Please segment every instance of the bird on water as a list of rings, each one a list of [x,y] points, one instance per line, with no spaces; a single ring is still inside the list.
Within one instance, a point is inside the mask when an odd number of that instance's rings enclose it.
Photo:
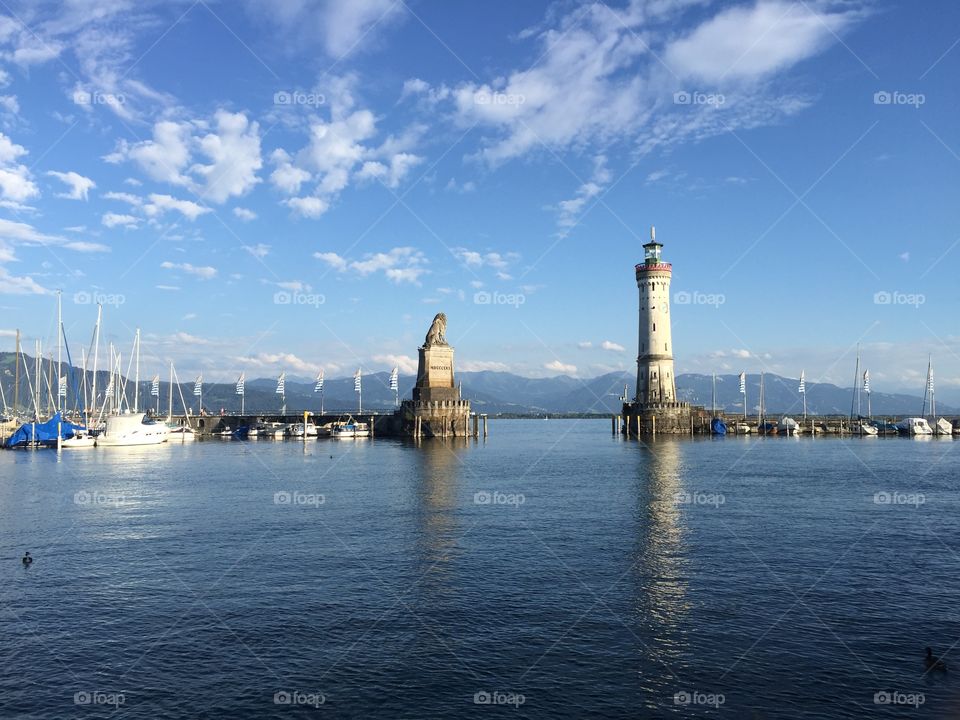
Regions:
[[[24,566],[28,566],[33,563],[33,559],[31,556],[29,551],[26,551],[22,559],[22,563]]]
[[[928,647],[926,648],[925,665],[927,670],[946,671],[947,669],[946,663],[940,658],[932,654],[932,649]]]

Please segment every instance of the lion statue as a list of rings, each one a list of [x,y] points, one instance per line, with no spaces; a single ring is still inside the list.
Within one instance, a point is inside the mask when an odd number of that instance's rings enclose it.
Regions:
[[[426,336],[424,344],[424,347],[430,347],[436,345],[440,345],[444,346],[448,344],[445,338],[447,319],[445,314],[441,312],[435,316]]]

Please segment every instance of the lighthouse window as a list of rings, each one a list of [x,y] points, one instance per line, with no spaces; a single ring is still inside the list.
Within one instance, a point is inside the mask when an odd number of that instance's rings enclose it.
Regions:
[[[656,332],[656,325],[657,324],[653,323],[653,331]]]
[[[665,343],[665,352],[669,351],[668,350],[668,345],[669,344]]]

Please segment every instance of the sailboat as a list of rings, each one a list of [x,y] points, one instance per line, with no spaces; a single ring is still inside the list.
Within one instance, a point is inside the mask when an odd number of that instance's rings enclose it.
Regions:
[[[877,428],[871,424],[865,422],[861,415],[860,355],[859,343],[857,349],[854,388],[854,393],[851,404],[850,423],[850,429],[852,434],[862,436],[877,436],[878,432]],[[856,417],[854,414],[854,406],[856,409]]]
[[[712,417],[710,425],[711,433],[718,436],[725,436],[727,433],[727,426],[723,419],[722,419],[717,416],[716,402],[716,374],[714,373],[712,377]]]
[[[953,426],[950,422],[943,418],[937,418],[935,397],[934,380],[932,365],[932,354],[928,359],[928,367],[926,389],[924,399],[924,409],[925,411],[927,394],[929,394],[931,411],[932,430],[934,434],[944,436],[951,436],[953,432]]]

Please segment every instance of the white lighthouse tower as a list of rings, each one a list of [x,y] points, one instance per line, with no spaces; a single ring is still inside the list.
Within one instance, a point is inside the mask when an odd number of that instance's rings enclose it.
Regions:
[[[656,241],[655,227],[651,227],[651,240],[644,245],[645,259],[643,263],[636,265],[636,279],[639,290],[639,330],[638,365],[635,403],[641,407],[676,404],[676,390],[673,359],[670,308],[670,288],[672,273],[672,265],[661,260],[662,244]]]

